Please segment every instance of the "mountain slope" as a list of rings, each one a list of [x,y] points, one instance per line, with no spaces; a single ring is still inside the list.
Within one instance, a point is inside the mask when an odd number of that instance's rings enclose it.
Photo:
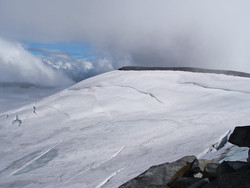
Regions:
[[[189,154],[198,155],[202,153],[222,136],[237,125],[246,125],[250,120],[250,79],[240,77],[224,75],[175,71],[113,71],[83,81],[61,92],[24,107],[4,113],[0,115],[0,187],[116,187],[139,174],[152,165],[174,160]]]

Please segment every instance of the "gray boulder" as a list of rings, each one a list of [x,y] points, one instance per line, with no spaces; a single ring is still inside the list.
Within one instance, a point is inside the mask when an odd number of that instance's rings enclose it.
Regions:
[[[220,188],[232,188],[236,187],[243,188],[250,188],[250,163],[246,162],[238,161],[223,161],[219,166],[217,169],[217,180],[218,182],[217,187]]]
[[[237,171],[240,171],[250,169],[250,163],[246,162],[238,161],[224,161],[218,166],[217,171],[217,177],[220,178],[224,175],[231,173],[233,173]]]
[[[188,173],[190,173],[187,175],[192,176],[193,176],[198,173],[203,173],[203,170],[204,172],[206,166],[211,163],[214,164],[219,164],[219,162],[210,160],[202,159],[196,159],[193,164]]]
[[[205,179],[201,179],[197,182],[188,187],[189,188],[200,188],[204,185],[208,184],[209,183],[209,179],[207,178],[203,178]]]
[[[166,163],[150,167],[150,168],[143,173],[133,179],[130,180],[124,184],[119,187],[121,188],[142,188],[155,186],[166,186],[171,183],[178,177],[180,177],[184,175],[191,166],[193,162],[196,158],[195,156],[186,156],[174,162],[170,163]]]
[[[237,128],[236,126],[232,134],[230,135],[229,140],[230,143],[237,145],[241,147],[250,147],[250,126],[238,126]]]
[[[235,172],[235,171],[232,166],[229,165],[228,162],[224,161],[218,166],[217,171],[217,178],[221,178],[222,176],[226,174]]]
[[[204,171],[204,177],[207,177],[211,180],[217,177],[217,167],[220,165],[216,163],[208,163],[205,168]]]

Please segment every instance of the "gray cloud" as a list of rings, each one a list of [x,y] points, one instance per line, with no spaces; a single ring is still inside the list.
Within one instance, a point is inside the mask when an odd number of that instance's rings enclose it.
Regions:
[[[181,0],[108,0],[103,1],[93,0],[45,0],[41,1],[25,0],[12,0],[8,1],[4,0],[0,0],[0,35],[6,38],[17,40],[29,40],[39,42],[66,41],[82,41],[91,43],[96,49],[96,53],[101,57],[105,57],[112,65],[115,68],[125,65],[182,66],[192,66],[210,68],[232,69],[250,72],[250,67],[249,63],[250,59],[250,28],[249,23],[250,11],[249,13],[250,2],[246,0],[219,0],[221,1],[209,0],[204,1],[196,0],[187,1]]]

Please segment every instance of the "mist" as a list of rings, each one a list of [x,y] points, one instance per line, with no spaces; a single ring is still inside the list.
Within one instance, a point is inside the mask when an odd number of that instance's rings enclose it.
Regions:
[[[188,66],[204,68],[235,70],[240,71],[250,72],[250,34],[249,13],[250,2],[246,0],[232,1],[234,0],[223,0],[219,1],[211,0],[203,1],[193,0],[189,1],[179,0],[139,0],[135,1],[109,0],[104,1],[90,0],[48,0],[40,1],[24,0],[21,2],[17,0],[8,1],[0,0],[0,36],[13,40],[20,41],[28,40],[38,42],[75,41],[89,42],[95,49],[96,56],[100,59],[105,59],[109,67],[116,69],[122,66],[130,65],[153,66]],[[90,62],[93,67],[100,67],[101,63],[95,62]]]

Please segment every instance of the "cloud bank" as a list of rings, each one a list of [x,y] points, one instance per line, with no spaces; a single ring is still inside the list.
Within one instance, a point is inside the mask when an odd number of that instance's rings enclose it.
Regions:
[[[25,50],[21,44],[4,40],[0,38],[0,83],[27,83],[35,85],[44,86],[59,86],[68,85],[74,82],[66,76],[61,72],[55,70],[48,66],[38,57],[32,54]]]
[[[188,1],[180,0],[107,0],[103,1],[95,0],[45,0],[41,1],[25,0],[21,3],[17,0],[6,1],[0,0],[0,35],[14,40],[25,40],[41,42],[66,41],[78,41],[87,42],[95,47],[97,56],[109,62],[114,69],[126,65],[165,66],[192,66],[204,68],[229,69],[250,72],[250,35],[249,12],[250,1],[246,0],[222,0],[218,1],[214,0],[192,0]]]
[[[35,55],[29,52],[24,46],[19,43],[5,40],[0,38],[0,83],[26,83],[34,85],[43,86],[66,86],[95,75],[112,70],[113,68],[111,62],[104,58],[96,58],[91,61],[83,58],[73,58],[66,52],[59,51],[55,50],[43,50],[43,55]]]
[[[70,78],[76,82],[77,82],[95,75],[103,73],[109,71],[114,70],[113,66],[111,61],[105,58],[100,57],[98,58],[94,58],[89,60],[84,58],[74,58],[67,53],[68,52],[65,53],[61,51],[57,53],[53,50],[49,52],[48,49],[47,51],[44,55],[40,56],[43,62],[55,70],[62,72]]]

